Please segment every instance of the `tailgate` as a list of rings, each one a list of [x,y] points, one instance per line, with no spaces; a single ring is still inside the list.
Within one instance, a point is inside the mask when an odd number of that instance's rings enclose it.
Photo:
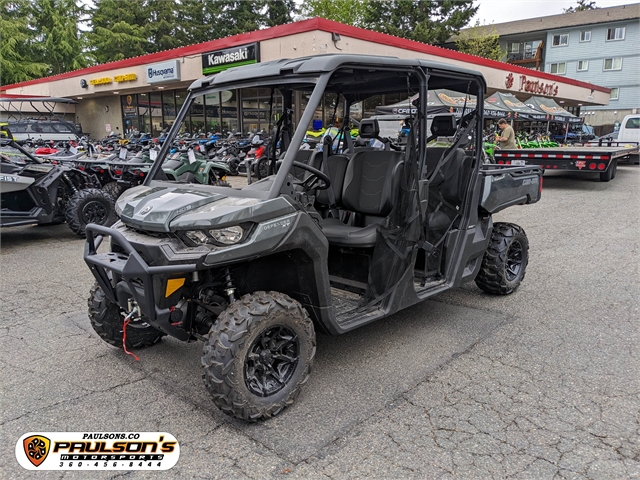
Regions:
[[[488,164],[482,166],[480,172],[483,177],[483,188],[480,203],[480,207],[492,214],[513,205],[536,203],[541,198],[542,184],[542,171],[539,167],[527,166],[517,166]]]

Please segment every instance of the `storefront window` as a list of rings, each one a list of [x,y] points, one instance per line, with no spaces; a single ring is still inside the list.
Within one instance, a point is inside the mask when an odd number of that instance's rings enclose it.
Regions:
[[[176,114],[180,111],[186,99],[187,95],[187,91],[176,91],[175,94],[176,110]],[[188,114],[181,126],[179,131],[183,132],[190,127],[190,120]]]
[[[239,131],[238,116],[237,110],[238,104],[237,91],[225,91],[221,92],[221,99],[222,133],[226,134],[230,132],[236,133],[235,132]]]
[[[133,130],[131,129],[139,130],[138,114],[137,105],[137,99],[135,94],[121,96],[121,100],[124,132],[126,134]]]
[[[191,106],[190,114],[191,118],[191,125],[190,130],[192,134],[205,134],[205,113],[204,96],[199,96],[194,99],[194,102]]]
[[[144,133],[151,132],[151,123],[149,103],[149,98],[148,94],[138,94],[138,105],[139,127],[139,131]]]
[[[243,129],[246,132],[251,132],[266,131],[277,122],[277,120],[282,112],[282,95],[276,91],[273,92],[273,106],[270,105],[271,99],[271,89],[261,89],[251,88],[242,90],[242,107]],[[271,119],[268,118],[271,112]]]
[[[206,128],[207,132],[212,134],[220,132],[220,95],[217,93],[206,95],[205,100],[206,124]]]
[[[162,93],[163,116],[165,125],[164,128],[169,129],[174,123],[177,111],[176,111],[174,91],[166,91]]]
[[[150,132],[153,137],[159,136],[163,128],[162,105],[162,97],[160,92],[155,92],[150,94],[150,101],[151,123],[151,130]]]

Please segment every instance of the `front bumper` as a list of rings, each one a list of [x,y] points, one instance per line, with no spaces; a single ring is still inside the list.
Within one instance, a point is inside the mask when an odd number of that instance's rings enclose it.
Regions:
[[[84,259],[108,299],[126,309],[128,298],[133,298],[139,307],[147,322],[155,328],[169,335],[185,341],[190,337],[185,330],[171,325],[170,316],[172,311],[168,308],[159,308],[156,302],[153,279],[153,275],[166,276],[194,272],[197,266],[193,264],[157,266],[149,266],[122,233],[114,229],[89,223],[86,229],[86,240],[84,254]],[[111,236],[112,242],[119,245],[125,253],[108,252],[99,254],[97,250],[104,236]]]

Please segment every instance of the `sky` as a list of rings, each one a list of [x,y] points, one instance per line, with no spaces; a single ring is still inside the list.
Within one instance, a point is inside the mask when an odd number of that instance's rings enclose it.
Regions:
[[[577,5],[576,0],[479,0],[475,3],[479,5],[479,9],[471,24],[475,23],[477,19],[483,24],[499,23],[564,13],[563,9]],[[603,8],[621,5],[637,3],[637,1],[629,0],[594,0],[597,7]]]

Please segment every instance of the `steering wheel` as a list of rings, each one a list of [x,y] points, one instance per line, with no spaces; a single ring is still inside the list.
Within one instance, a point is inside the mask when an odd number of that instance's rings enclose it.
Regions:
[[[311,175],[304,180],[293,182],[301,186],[307,191],[315,188],[320,190],[324,190],[329,188],[331,184],[330,178],[323,172],[307,164],[296,161],[294,161],[293,166],[309,172]]]

